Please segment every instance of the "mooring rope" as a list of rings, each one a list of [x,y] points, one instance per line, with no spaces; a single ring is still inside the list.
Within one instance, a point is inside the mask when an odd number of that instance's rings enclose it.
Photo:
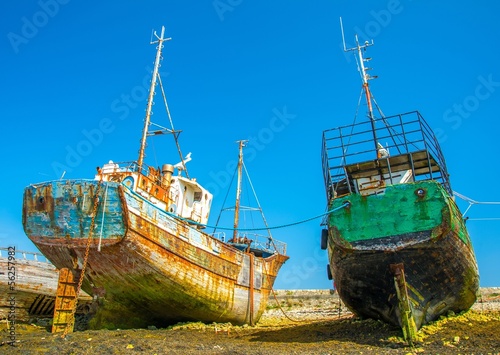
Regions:
[[[453,190],[453,194],[463,200],[469,203],[469,205],[465,211],[462,215],[462,217],[465,217],[465,215],[473,205],[481,204],[484,205],[500,205],[500,202],[482,202],[476,201],[459,193]],[[500,218],[467,218],[467,220],[499,220]]]
[[[309,321],[306,319],[298,319],[290,317],[289,315],[283,308],[277,297],[276,292],[272,286],[270,290],[273,296],[277,306],[284,316],[289,320],[293,322],[301,323]],[[330,321],[331,319],[332,318],[328,318],[324,317],[326,318],[316,318],[315,321]],[[262,264],[264,269],[265,274],[269,275],[266,264],[265,260]],[[339,296],[339,309],[338,311],[339,313],[338,317],[340,320],[341,316],[341,300]]]
[[[254,231],[275,229],[284,228],[296,225],[305,223],[318,218],[328,215],[337,211],[341,209],[349,206],[351,204],[348,202],[346,202],[341,205],[326,212],[319,215],[296,222],[280,225],[272,227],[250,228],[236,228],[224,227],[212,226],[207,224],[203,224],[186,218],[181,217],[173,213],[166,211],[167,215],[175,218],[201,227],[225,230],[229,230],[234,231],[234,230],[241,231]]]

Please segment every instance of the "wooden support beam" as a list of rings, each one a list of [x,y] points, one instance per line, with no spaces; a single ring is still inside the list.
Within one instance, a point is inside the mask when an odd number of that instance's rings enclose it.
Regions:
[[[400,312],[402,330],[404,339],[412,346],[416,338],[417,328],[413,317],[412,310],[409,299],[407,290],[407,286],[405,278],[404,269],[404,265],[401,263],[397,264],[391,264],[390,266],[391,270],[394,275],[395,286],[398,299],[398,304]]]
[[[73,273],[68,268],[62,268],[59,272],[59,277],[54,310],[52,333],[63,332],[69,327],[68,332],[72,332],[74,327],[74,311],[77,300],[76,294],[77,286],[77,282],[75,282]]]

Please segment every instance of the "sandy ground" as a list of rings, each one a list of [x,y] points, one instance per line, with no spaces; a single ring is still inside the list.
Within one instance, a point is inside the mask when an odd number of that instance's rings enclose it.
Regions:
[[[5,342],[0,347],[0,354],[116,354],[141,352],[147,354],[500,354],[500,288],[481,289],[482,295],[470,311],[460,315],[450,315],[423,327],[418,333],[418,341],[411,347],[401,339],[401,330],[378,321],[357,319],[327,290],[295,291],[278,291],[275,298],[270,298],[268,309],[256,326],[235,327],[228,324],[210,324],[192,323],[180,324],[164,329],[102,330],[77,331],[62,338],[60,334],[50,334],[49,327],[32,324],[16,324],[15,347],[7,344],[9,333],[4,325],[0,331],[0,339]]]

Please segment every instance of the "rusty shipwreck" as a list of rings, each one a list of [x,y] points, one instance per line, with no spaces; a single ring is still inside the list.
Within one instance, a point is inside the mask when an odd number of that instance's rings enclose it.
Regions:
[[[366,98],[367,118],[351,124],[323,131],[322,158],[328,208],[332,212],[324,223],[328,226],[322,232],[321,249],[327,249],[329,257],[328,274],[333,279],[340,298],[357,315],[381,320],[402,327],[405,337],[411,341],[418,328],[450,311],[459,312],[469,309],[475,301],[479,283],[478,269],[472,244],[461,213],[455,203],[445,160],[435,135],[420,113],[416,111],[385,117],[374,100],[368,82],[374,78],[367,73],[365,51],[373,42],[359,43],[356,35],[356,46],[345,51],[354,51],[362,81],[361,95]]]
[[[128,163],[105,163],[98,171],[94,179],[60,180],[29,185],[24,191],[23,224],[26,234],[55,266],[71,270],[77,278],[83,277],[81,286],[84,291],[100,300],[99,309],[93,320],[93,328],[112,327],[126,328],[167,325],[182,321],[223,322],[242,324],[257,322],[265,309],[268,297],[280,268],[287,258],[284,243],[260,244],[256,241],[244,249],[204,232],[211,208],[212,194],[193,178],[189,177],[186,166],[191,154],[183,158],[178,141],[179,131],[174,130],[158,70],[165,38],[163,27],[160,36],[156,35],[157,49],[138,159]],[[144,161],[147,138],[162,134],[173,135],[180,161],[176,165],[164,164],[161,169],[148,166]],[[158,80],[171,129],[150,122],[153,97]]]

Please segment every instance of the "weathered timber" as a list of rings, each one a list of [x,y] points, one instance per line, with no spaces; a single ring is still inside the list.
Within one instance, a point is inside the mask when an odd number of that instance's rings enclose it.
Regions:
[[[12,263],[15,267],[15,284],[10,288],[7,282],[7,277],[0,278],[0,294],[5,295],[11,294],[15,299],[15,316],[17,321],[22,322],[27,322],[33,318],[49,318],[53,317],[58,280],[58,271],[56,267],[46,259],[42,254],[34,252],[16,251]],[[82,292],[79,297],[77,314],[83,314],[87,313],[91,310],[92,298],[86,292]],[[0,319],[5,319],[9,316],[10,305],[7,297],[3,297],[0,306]],[[0,262],[1,266],[0,270],[8,270],[7,248],[0,248]]]

